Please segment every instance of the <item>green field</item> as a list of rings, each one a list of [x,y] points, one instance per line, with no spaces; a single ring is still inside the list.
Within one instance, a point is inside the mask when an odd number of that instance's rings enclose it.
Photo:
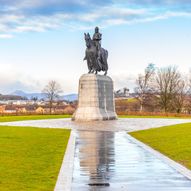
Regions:
[[[27,127],[12,127],[2,126],[0,129],[0,190],[3,191],[53,191],[62,162],[64,154],[70,134],[70,130],[56,129],[46,129]]]
[[[5,122],[16,121],[31,120],[35,120],[48,119],[52,119],[65,118],[69,118],[72,116],[70,115],[27,115],[25,116],[0,116],[0,122]]]
[[[191,169],[191,123],[187,123],[185,124],[181,124],[169,126],[153,129],[138,131],[130,133],[130,135],[131,135],[137,139],[147,144],[153,148],[166,155],[172,159],[180,163],[190,169]]]
[[[51,119],[68,118],[71,118],[71,115],[28,115],[26,116],[0,116],[0,122],[6,122],[17,121],[30,120],[34,120]],[[182,117],[178,116],[180,117],[164,116],[152,116],[130,115],[120,115],[117,117],[122,118],[173,118],[171,119],[183,118],[181,119],[191,118],[191,117]]]

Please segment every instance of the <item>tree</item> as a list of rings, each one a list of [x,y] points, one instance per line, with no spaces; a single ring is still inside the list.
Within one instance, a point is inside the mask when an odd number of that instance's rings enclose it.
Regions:
[[[167,66],[169,67],[159,68],[156,75],[156,83],[157,93],[159,96],[159,103],[161,107],[164,111],[165,113],[172,110],[173,105],[173,101],[175,97],[178,93],[179,88],[182,82],[181,75],[175,66]]]
[[[36,103],[38,101],[38,97],[36,96],[33,97],[32,95],[31,100],[34,101]]]
[[[174,95],[173,103],[174,109],[175,109],[177,113],[181,113],[182,111],[182,109],[184,105],[185,100],[187,93],[187,85],[184,79],[180,79],[179,83],[177,85],[177,91],[175,97]]]
[[[55,81],[51,80],[53,81],[49,81],[48,83],[43,90],[44,91],[42,91],[49,103],[49,110],[50,114],[52,113],[53,103],[55,101],[59,98],[59,93],[61,93],[62,92],[60,84]]]
[[[184,105],[186,109],[189,114],[191,113],[191,71],[190,69],[187,79],[186,83],[187,81],[187,89],[184,102],[185,102]]]
[[[155,72],[155,68],[154,63],[153,65],[152,63],[148,65],[145,70],[144,74],[140,74],[138,75],[138,79],[136,81],[137,87],[135,88],[135,92],[140,103],[140,112],[142,112],[144,103],[144,102],[149,99],[147,99],[149,95],[151,95],[153,91],[153,79]]]

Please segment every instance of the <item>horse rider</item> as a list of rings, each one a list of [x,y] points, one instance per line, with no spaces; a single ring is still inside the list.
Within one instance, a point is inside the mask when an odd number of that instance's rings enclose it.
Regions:
[[[99,31],[99,28],[97,27],[95,27],[95,32],[93,36],[93,40],[96,47],[97,53],[97,57],[99,64],[100,62],[100,53],[101,45],[102,35]]]

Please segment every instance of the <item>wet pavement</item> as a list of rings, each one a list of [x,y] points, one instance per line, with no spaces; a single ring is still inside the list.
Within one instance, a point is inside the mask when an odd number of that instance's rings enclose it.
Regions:
[[[76,131],[76,142],[73,178],[72,187],[72,191],[116,191],[114,190],[134,191],[191,191],[191,181],[186,178],[175,170],[154,156],[149,152],[145,150],[130,139],[125,132],[81,131]]]
[[[86,122],[72,122],[70,118],[66,118],[64,119],[58,119],[38,120],[21,121],[11,122],[6,122],[0,123],[0,125],[21,126],[28,126],[46,128],[46,127],[51,128],[65,128],[82,130],[101,131],[129,131],[127,132],[134,131],[144,129],[153,128],[170,125],[191,122],[191,119],[170,119],[150,118],[119,118],[118,120],[110,121],[106,121]]]

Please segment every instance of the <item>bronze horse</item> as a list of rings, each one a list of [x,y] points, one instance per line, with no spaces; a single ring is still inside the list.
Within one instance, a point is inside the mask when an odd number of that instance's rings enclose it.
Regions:
[[[84,33],[84,35],[86,43],[86,49],[85,56],[84,60],[87,60],[88,69],[89,71],[88,73],[94,73],[96,74],[101,71],[105,71],[104,75],[107,75],[108,67],[107,58],[108,60],[108,51],[101,47],[100,47],[99,51],[98,51],[94,42],[91,38],[89,33]]]

